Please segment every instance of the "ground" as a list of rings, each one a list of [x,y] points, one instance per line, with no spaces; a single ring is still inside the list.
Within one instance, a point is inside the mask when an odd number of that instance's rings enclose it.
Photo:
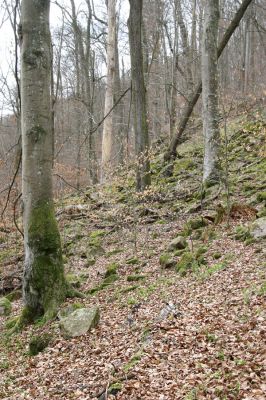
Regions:
[[[115,184],[66,196],[57,203],[57,217],[62,237],[66,272],[69,279],[87,295],[85,299],[72,299],[63,304],[79,303],[77,307],[99,305],[101,317],[99,325],[86,335],[66,340],[61,336],[57,318],[44,326],[41,319],[20,333],[9,337],[7,326],[10,316],[0,316],[0,399],[81,399],[113,399],[122,400],[133,399],[172,400],[214,399],[264,400],[266,391],[266,366],[265,317],[266,281],[265,240],[254,241],[250,236],[249,225],[256,215],[265,213],[265,160],[261,155],[265,126],[260,115],[253,115],[252,123],[245,120],[234,121],[229,143],[230,184],[222,188],[210,188],[207,194],[200,191],[202,149],[196,146],[197,140],[187,142],[180,150],[182,158],[177,160],[174,166],[174,177],[163,177],[160,156],[156,155],[152,164],[154,186],[142,195],[135,195],[130,174],[122,175]],[[194,261],[193,266],[180,275],[174,266],[183,256],[177,251],[168,253],[173,260],[173,267],[165,269],[159,264],[160,256],[167,252],[170,241],[180,234],[185,235],[189,251]],[[51,332],[52,338],[45,350],[34,356],[30,356],[28,347],[31,337]],[[4,278],[7,270],[16,270],[14,264],[20,263],[21,247],[17,244],[16,252],[2,258],[5,269],[2,273],[2,282],[10,282]],[[23,303],[20,298],[12,302],[12,317],[19,314]],[[190,230],[190,221],[198,221],[204,215],[208,225]],[[19,287],[20,279],[11,282]],[[3,240],[3,252],[8,248]]]

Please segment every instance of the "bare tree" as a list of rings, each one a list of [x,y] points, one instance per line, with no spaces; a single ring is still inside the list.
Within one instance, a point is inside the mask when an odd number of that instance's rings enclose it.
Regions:
[[[206,0],[203,31],[202,44],[202,93],[203,115],[204,156],[203,169],[203,183],[206,184],[216,183],[220,178],[219,150],[220,144],[219,121],[218,98],[218,88],[217,47],[218,33],[219,11],[219,0]]]
[[[142,0],[130,0],[130,12],[128,22],[130,49],[131,67],[132,93],[134,112],[135,149],[137,160],[137,175],[136,184],[137,190],[143,191],[151,182],[150,173],[149,152],[149,142],[147,118],[147,112],[145,88],[144,80],[143,67],[142,36]]]

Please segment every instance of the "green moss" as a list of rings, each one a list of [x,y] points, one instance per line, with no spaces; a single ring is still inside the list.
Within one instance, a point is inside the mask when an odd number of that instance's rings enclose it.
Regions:
[[[90,234],[90,238],[93,239],[105,236],[106,232],[103,230],[94,230],[96,231],[92,231]]]
[[[1,297],[3,298],[0,298],[0,315],[4,315],[6,316],[10,314],[12,310],[12,305],[10,301],[5,297]]]
[[[174,252],[174,256],[179,257],[185,252],[186,252],[186,249],[181,249],[183,250],[177,250]]]
[[[234,236],[236,240],[242,241],[244,242],[249,239],[253,239],[253,238],[249,230],[249,228],[241,225],[242,226],[238,226],[235,228],[235,232]]]
[[[16,290],[15,290],[11,292],[7,295],[6,296],[7,299],[12,302],[21,298],[22,296],[22,291],[18,289]]]
[[[120,382],[116,382],[116,383],[111,384],[109,388],[108,387],[108,392],[110,395],[115,396],[118,392],[122,390],[122,384]]]
[[[213,258],[216,259],[216,260],[221,258],[222,256],[223,255],[219,252],[215,252],[213,255]]]
[[[92,295],[108,287],[113,283],[119,279],[117,275],[118,274],[112,274],[105,278],[101,284],[89,290],[87,293]]]
[[[189,270],[190,271],[191,271],[198,267],[198,263],[196,262],[195,258],[192,253],[188,252],[185,252],[177,263],[176,268],[177,272],[182,276],[185,276]]]
[[[17,254],[17,250],[12,247],[10,248],[5,250],[1,250],[0,255],[0,264],[1,264],[8,260],[12,257]]]
[[[204,270],[200,272],[199,277],[204,280],[205,279],[206,279],[213,275],[213,274],[223,270],[227,267],[228,264],[227,261],[223,261],[223,262],[218,263],[212,266],[207,268]]]
[[[198,217],[200,218],[190,219],[187,224],[192,230],[196,230],[204,227],[208,225],[208,221],[203,217]]]
[[[134,366],[138,364],[138,363],[141,359],[143,355],[143,353],[141,350],[134,355],[132,357],[128,363],[123,367],[123,369],[125,373],[129,372]]]
[[[108,265],[105,273],[105,278],[110,277],[108,276],[115,275],[117,272],[117,270],[119,266],[117,263],[110,263],[112,264]]]
[[[199,259],[200,257],[201,256],[207,252],[208,250],[208,248],[204,246],[200,246],[196,251],[195,257],[197,258],[195,259]]]
[[[266,191],[262,192],[260,192],[257,196],[257,201],[260,202],[266,201]]]
[[[5,328],[9,330],[10,329],[14,328],[17,323],[19,319],[19,316],[15,316],[17,317],[13,317],[7,320],[5,324]]]
[[[172,267],[175,263],[175,262],[171,257],[171,255],[167,253],[162,253],[159,259],[159,261],[160,265],[164,268],[168,268]]]
[[[146,276],[144,275],[131,275],[127,276],[127,281],[129,282],[138,281],[146,279]]]
[[[134,258],[130,258],[126,260],[126,264],[133,265],[135,265],[139,263],[140,262],[138,258],[136,257],[132,257]]]
[[[59,304],[66,298],[67,286],[64,274],[60,238],[58,229],[54,214],[54,209],[52,204],[46,201],[41,201],[31,210],[28,226],[28,243],[31,255],[26,262],[27,265],[25,279],[25,297],[29,314],[32,316],[38,317],[43,314],[50,315],[54,315]]]
[[[139,288],[139,286],[137,285],[131,285],[133,286],[129,286],[120,290],[120,293],[127,293],[135,290]]]
[[[43,333],[43,334],[37,336],[33,336],[30,340],[29,345],[29,354],[32,356],[34,356],[41,352],[48,346],[52,339],[52,335],[47,333]]]
[[[71,273],[67,274],[66,275],[66,281],[72,286],[76,288],[79,288],[80,287],[83,280],[82,277]]]

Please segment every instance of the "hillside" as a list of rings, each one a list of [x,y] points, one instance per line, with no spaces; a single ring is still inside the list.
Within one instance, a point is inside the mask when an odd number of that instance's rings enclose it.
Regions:
[[[99,186],[68,195],[57,201],[57,217],[61,232],[67,278],[80,291],[86,294],[85,298],[68,300],[62,307],[62,312],[72,305],[73,309],[96,306],[100,309],[100,323],[87,334],[66,340],[60,331],[58,318],[46,325],[40,320],[20,333],[9,335],[9,328],[13,326],[22,306],[20,287],[23,253],[17,234],[10,227],[2,226],[0,233],[0,286],[1,294],[12,300],[12,314],[0,317],[0,399],[100,399],[126,399],[178,400],[215,399],[264,400],[266,391],[265,366],[266,269],[265,238],[254,238],[254,220],[266,217],[266,112],[257,110],[232,119],[223,135],[223,150],[222,157],[225,174],[223,185],[201,190],[202,150],[200,132],[194,135],[179,147],[179,156],[173,165],[163,166],[163,143],[158,144],[152,157],[152,187],[142,194],[135,194],[133,169],[119,171],[112,185]],[[36,337],[47,339],[47,347],[36,355],[30,355],[29,344]],[[169,166],[174,173],[169,177]]]

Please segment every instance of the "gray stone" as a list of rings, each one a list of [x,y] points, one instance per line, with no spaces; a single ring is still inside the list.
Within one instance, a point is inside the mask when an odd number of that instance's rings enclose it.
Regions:
[[[262,217],[253,222],[250,228],[250,232],[252,236],[256,239],[261,239],[266,238],[266,217]]]
[[[182,236],[178,236],[170,242],[168,249],[168,251],[181,250],[186,248],[187,247],[187,243],[184,237]]]
[[[69,338],[80,336],[85,334],[97,325],[99,321],[100,316],[99,307],[95,307],[91,308],[84,308],[78,309],[66,317],[60,320],[60,326],[62,333],[64,337]]]
[[[0,316],[6,316],[10,314],[12,309],[12,307],[11,303],[7,298],[3,297],[0,300]]]

